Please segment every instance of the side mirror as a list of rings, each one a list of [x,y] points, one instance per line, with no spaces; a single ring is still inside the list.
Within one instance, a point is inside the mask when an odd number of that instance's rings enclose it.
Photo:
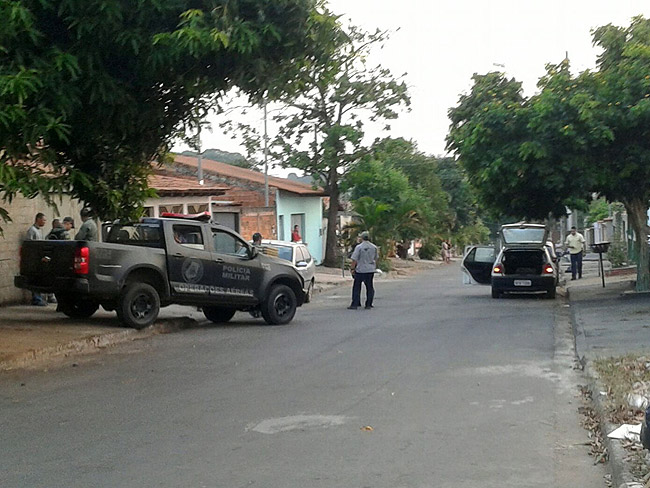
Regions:
[[[251,246],[249,249],[248,254],[250,259],[254,259],[259,253],[259,252],[256,246]]]
[[[301,268],[307,267],[308,265],[309,264],[305,261],[300,261],[296,263],[296,267]]]

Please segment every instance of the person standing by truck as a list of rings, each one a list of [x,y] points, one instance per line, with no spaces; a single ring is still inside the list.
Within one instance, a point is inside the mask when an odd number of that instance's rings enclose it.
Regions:
[[[91,210],[87,208],[81,209],[80,215],[83,222],[79,230],[75,236],[75,240],[96,241],[98,240],[98,231],[97,226],[91,216]]]
[[[28,230],[26,236],[26,240],[44,240],[43,232],[42,230],[46,223],[46,218],[43,213],[40,212],[36,214],[34,223]],[[31,304],[35,306],[47,306],[47,302],[40,293],[32,291],[32,299]]]

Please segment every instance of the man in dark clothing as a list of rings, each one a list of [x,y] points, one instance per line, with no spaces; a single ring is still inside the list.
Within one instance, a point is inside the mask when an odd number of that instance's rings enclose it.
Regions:
[[[52,228],[45,238],[48,240],[65,240],[65,230],[63,225],[59,219],[52,219]]]
[[[355,310],[361,306],[361,289],[363,283],[366,289],[366,298],[365,309],[373,309],[374,287],[373,282],[378,256],[378,250],[376,246],[369,241],[369,233],[365,231],[361,233],[362,242],[356,246],[351,257],[352,261],[351,265],[351,269],[354,279],[352,297],[352,302],[348,309]]]

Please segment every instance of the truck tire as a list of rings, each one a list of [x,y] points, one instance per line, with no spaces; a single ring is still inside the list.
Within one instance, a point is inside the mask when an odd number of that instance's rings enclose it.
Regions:
[[[69,295],[61,294],[56,294],[57,302],[57,311],[60,311],[70,318],[81,319],[90,317],[98,310],[99,306],[97,302],[87,299],[76,299]]]
[[[211,306],[202,307],[205,317],[209,320],[214,323],[225,323],[232,319],[236,311],[235,309],[219,307]]]
[[[268,295],[261,305],[261,312],[264,319],[269,325],[283,325],[289,323],[294,317],[297,307],[297,300],[295,294],[289,286],[278,284],[271,287]]]
[[[127,285],[123,291],[116,309],[118,317],[124,324],[135,329],[142,329],[152,324],[158,316],[160,309],[160,298],[156,289],[152,286],[146,283],[135,282]]]

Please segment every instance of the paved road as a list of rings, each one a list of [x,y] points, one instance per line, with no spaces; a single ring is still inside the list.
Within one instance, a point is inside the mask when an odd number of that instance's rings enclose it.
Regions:
[[[461,287],[456,265],[425,272],[410,280],[379,284],[375,310],[347,311],[348,290],[329,291],[302,309],[289,327],[267,327],[241,313],[230,326],[205,326],[134,343],[47,372],[0,374],[0,487],[274,487],[285,488],[338,487],[420,487],[602,487],[602,472],[585,453],[586,434],[577,426],[575,387],[567,313],[560,302],[534,298],[491,299],[487,288]]]

